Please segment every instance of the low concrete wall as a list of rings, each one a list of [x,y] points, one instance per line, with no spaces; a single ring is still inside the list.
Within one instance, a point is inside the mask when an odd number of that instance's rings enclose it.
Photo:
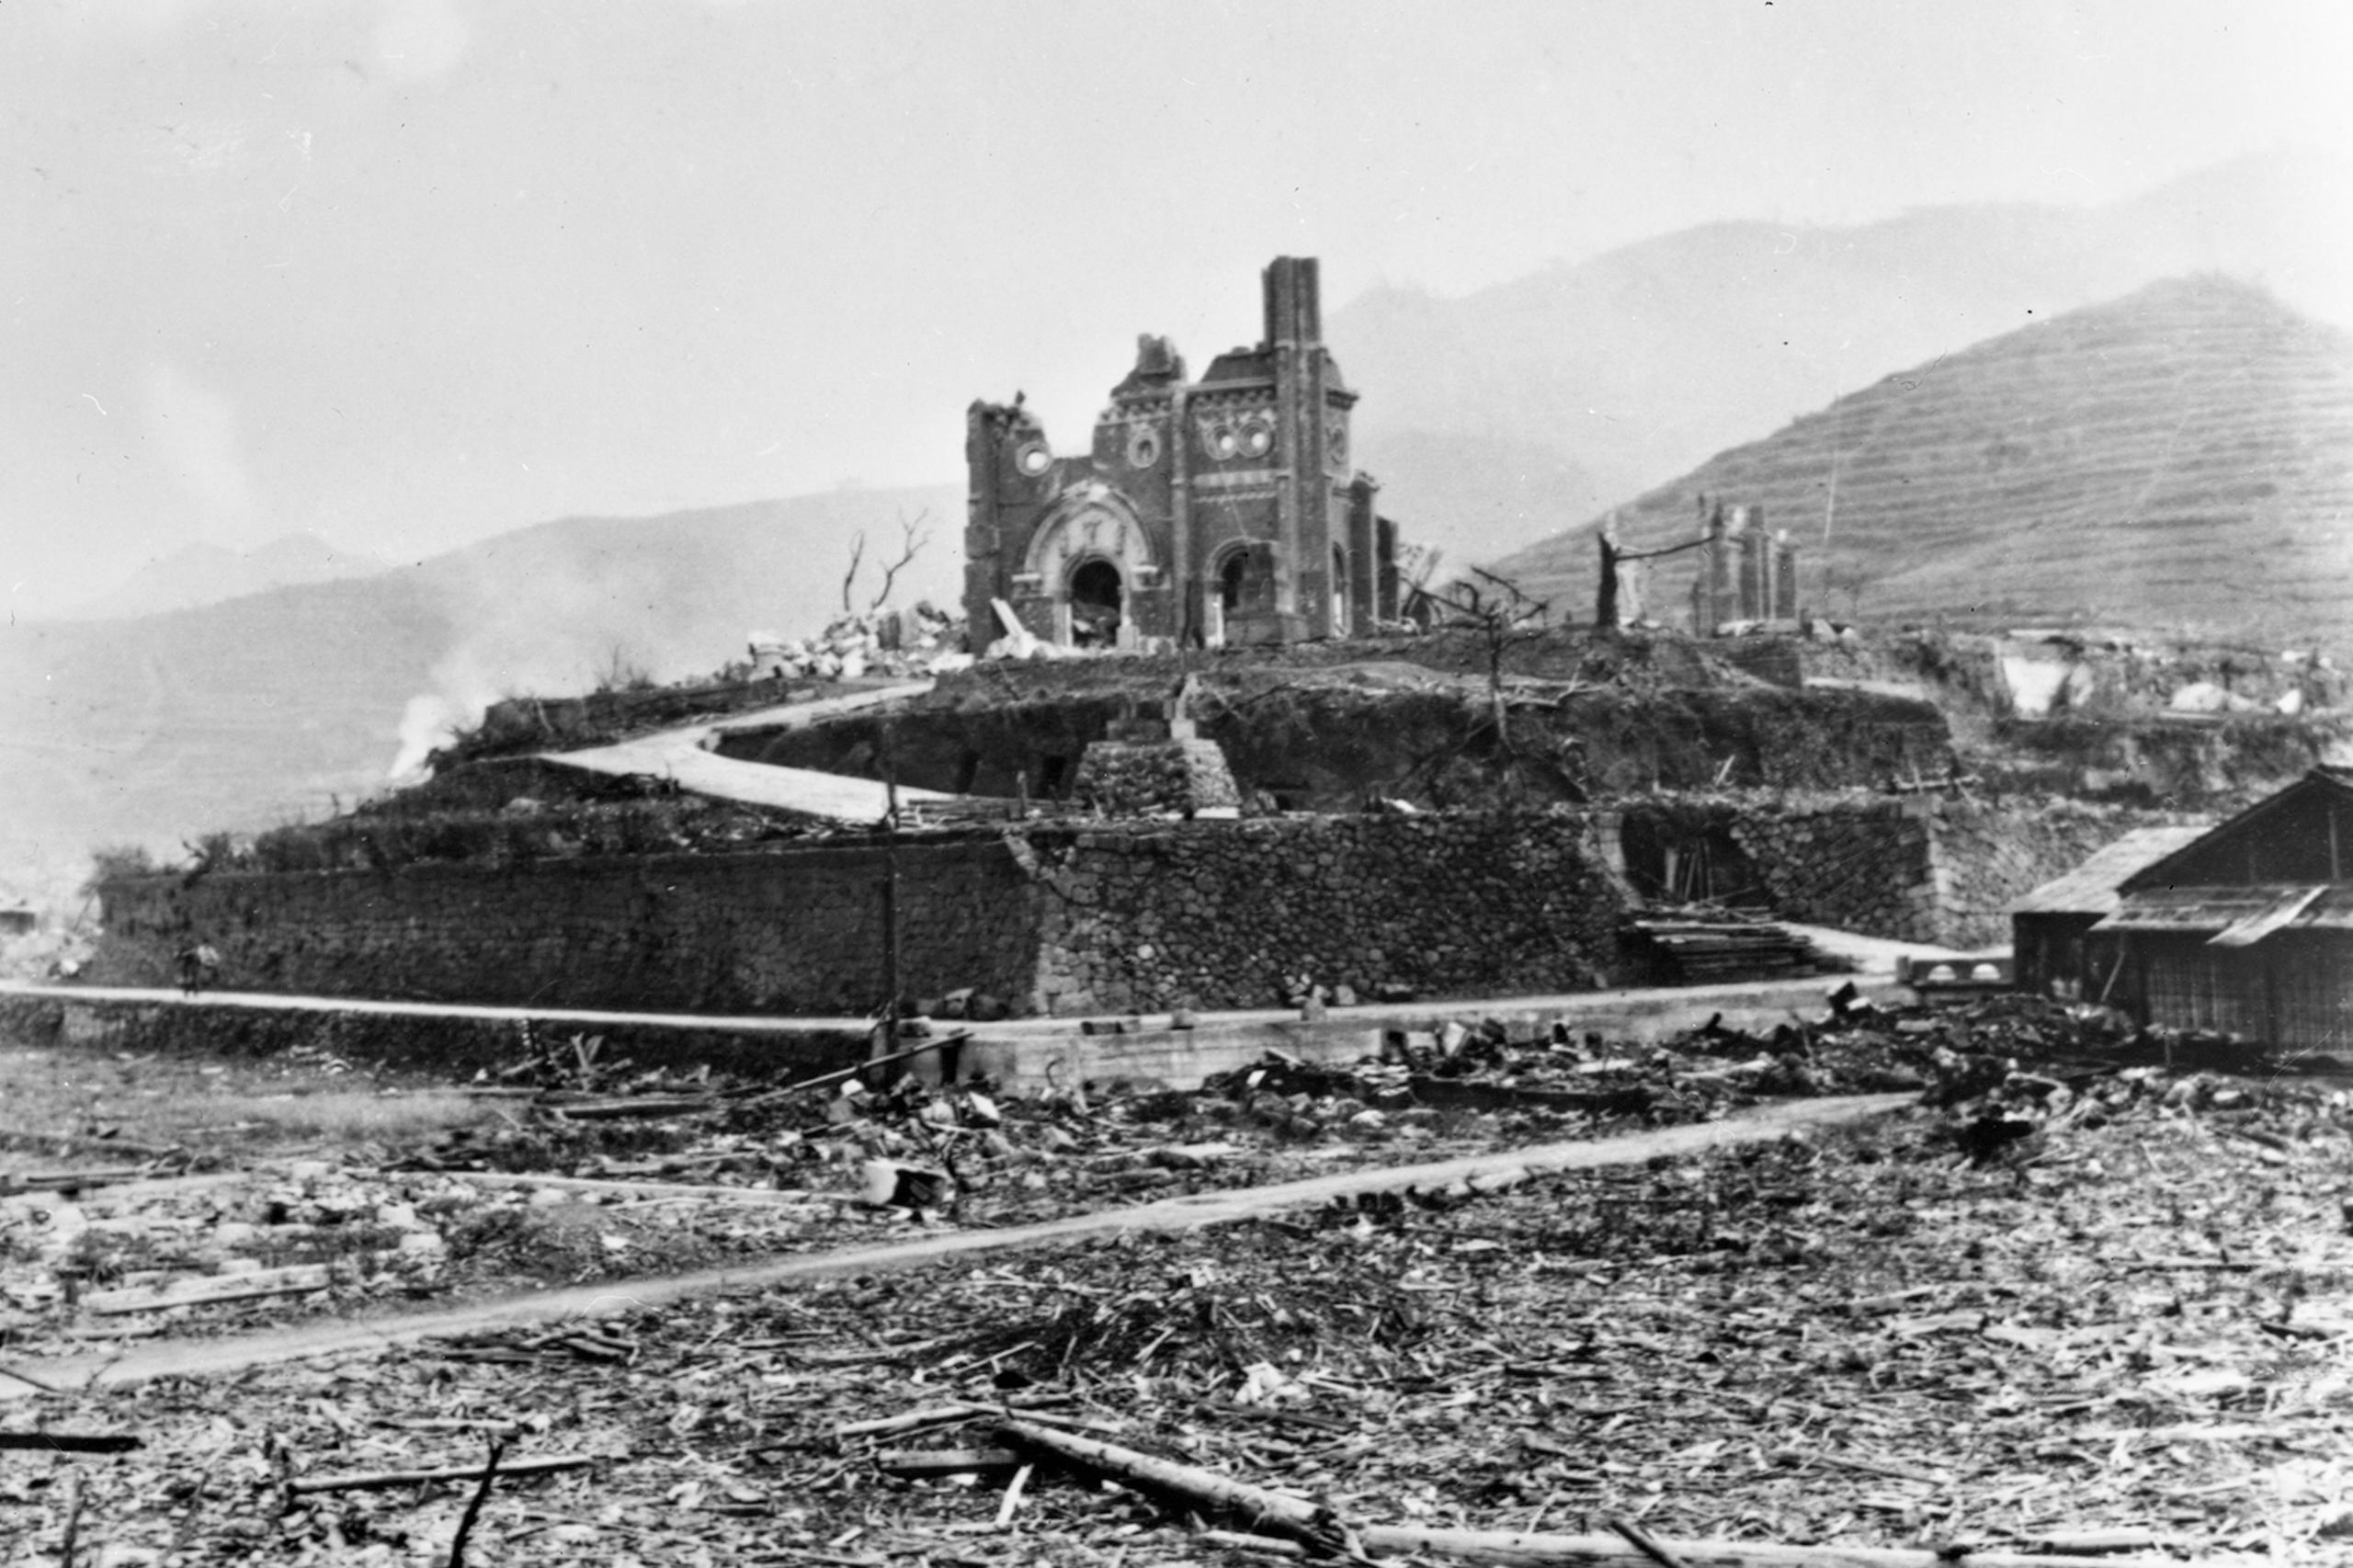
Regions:
[[[588,1025],[545,1019],[524,1020],[277,1006],[243,1006],[217,997],[188,1003],[0,994],[0,1038],[17,1044],[128,1051],[186,1051],[236,1056],[270,1056],[299,1049],[346,1059],[456,1074],[511,1066],[529,1058],[532,1041],[560,1045],[575,1035],[601,1037],[601,1058],[687,1070],[704,1065],[730,1074],[797,1079],[862,1061],[869,1048],[864,1033],[831,1028],[749,1030],[674,1025],[650,1020]]]
[[[1783,1023],[1819,1016],[1827,992],[1846,982],[1834,976],[1659,992],[1603,992],[1586,997],[1530,997],[1341,1009],[1313,1022],[1298,1017],[1209,1017],[1192,1029],[1165,1028],[1166,1017],[1145,1017],[1141,1032],[1086,1035],[1070,1027],[1032,1022],[983,1026],[962,1050],[960,1070],[982,1074],[1016,1093],[1087,1081],[1191,1089],[1211,1076],[1251,1065],[1273,1048],[1315,1064],[1342,1064],[1381,1055],[1385,1035],[1403,1030],[1426,1049],[1433,1033],[1449,1021],[1472,1025],[1491,1018],[1502,1022],[1516,1040],[1541,1038],[1556,1025],[1618,1043],[1655,1043],[1717,1019],[1725,1027],[1764,1033]],[[1892,1005],[1912,996],[1904,987],[1882,980],[1861,982],[1857,990],[1869,1000]]]

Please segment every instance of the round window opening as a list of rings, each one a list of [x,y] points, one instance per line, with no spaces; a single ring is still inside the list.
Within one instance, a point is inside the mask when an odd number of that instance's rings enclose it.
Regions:
[[[1220,427],[1211,439],[1211,449],[1214,456],[1222,460],[1230,459],[1236,455],[1238,449],[1238,441],[1234,431],[1229,427]]]
[[[1051,456],[1043,445],[1032,444],[1022,449],[1017,460],[1018,467],[1023,473],[1032,477],[1043,474],[1051,463]]]
[[[1131,434],[1128,449],[1128,460],[1132,467],[1147,470],[1155,464],[1160,455],[1160,444],[1158,435],[1149,428],[1139,428]]]
[[[1271,427],[1263,423],[1254,423],[1245,428],[1243,437],[1243,449],[1246,455],[1254,458],[1265,456],[1271,449],[1273,437]]]

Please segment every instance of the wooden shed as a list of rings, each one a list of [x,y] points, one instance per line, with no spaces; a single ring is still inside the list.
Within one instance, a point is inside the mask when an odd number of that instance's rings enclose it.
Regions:
[[[2120,888],[2127,880],[2206,835],[2211,824],[2154,826],[2134,830],[2099,850],[2073,870],[2033,890],[2011,906],[2016,984],[2041,994],[2055,992],[2096,1001],[2112,965],[2092,963],[2094,946],[2113,949],[2114,941],[2094,945],[2089,939],[2093,927],[2121,906]]]
[[[2148,1024],[2227,1034],[2283,1048],[2336,1051],[2353,1047],[2353,770],[2323,767],[2129,876],[2120,884],[2117,908],[2091,926],[2086,946],[2116,999]]]

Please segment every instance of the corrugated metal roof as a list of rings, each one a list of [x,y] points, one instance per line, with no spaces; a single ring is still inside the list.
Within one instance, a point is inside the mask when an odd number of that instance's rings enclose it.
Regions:
[[[2353,887],[2336,886],[2316,890],[2302,885],[2258,884],[2245,886],[2151,889],[2124,897],[2120,908],[2092,927],[2102,932],[2222,933],[2235,927],[2255,933],[2254,941],[2277,930],[2353,929]],[[2282,910],[2293,911],[2281,919]]]
[[[2211,939],[2211,946],[2230,948],[2251,947],[2274,932],[2291,926],[2329,890],[2324,885],[2289,890],[2262,910],[2240,919]]]
[[[2099,850],[2075,869],[2033,890],[2010,906],[2012,914],[2113,914],[2120,906],[2119,886],[2135,873],[2191,844],[2210,831],[2206,825],[2149,827],[2134,830]]]

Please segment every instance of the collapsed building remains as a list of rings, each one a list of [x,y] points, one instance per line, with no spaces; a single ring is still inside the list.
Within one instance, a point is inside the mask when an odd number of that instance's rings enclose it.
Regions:
[[[976,652],[998,633],[1024,633],[1054,644],[1107,647],[1287,642],[1359,632],[1399,613],[1396,529],[1375,512],[1376,481],[1351,467],[1349,416],[1358,395],[1346,387],[1321,335],[1318,266],[1313,258],[1279,257],[1264,271],[1264,338],[1219,356],[1198,381],[1165,337],[1142,336],[1135,367],[1113,390],[1085,454],[1055,455],[1038,419],[1022,405],[975,402],[968,411],[967,454],[971,483],[965,584],[967,632]]]

